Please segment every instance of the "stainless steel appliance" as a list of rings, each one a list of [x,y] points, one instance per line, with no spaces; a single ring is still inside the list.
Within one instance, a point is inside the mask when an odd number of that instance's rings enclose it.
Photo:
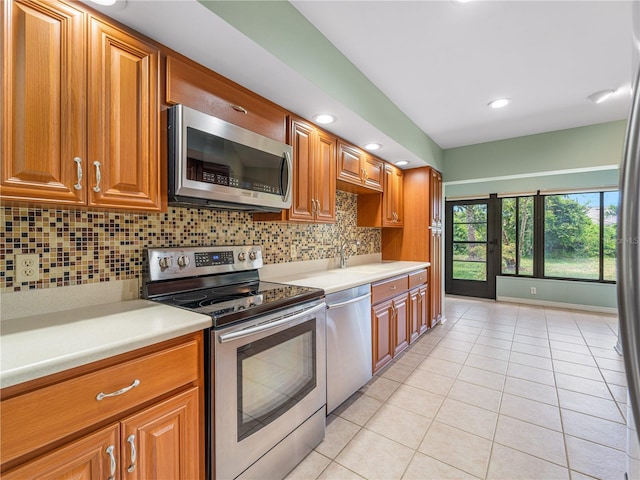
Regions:
[[[182,105],[175,105],[168,110],[168,167],[169,205],[192,206],[253,211],[278,211],[291,207],[292,179],[292,147]]]
[[[620,202],[618,214],[618,249],[617,260],[618,282],[619,338],[617,349],[624,357],[628,387],[627,432],[627,464],[626,477],[630,480],[640,478],[640,431],[637,427],[640,417],[640,243],[640,62],[640,2],[634,0],[632,10],[634,75],[633,84],[634,96],[627,127],[624,153],[620,171]]]
[[[247,478],[281,479],[324,438],[326,395],[326,309],[324,290],[260,281],[258,271],[262,264],[261,248],[256,246],[231,247],[200,247],[153,249],[148,250],[149,277],[144,280],[143,293],[146,298],[212,316],[213,327],[205,333],[207,344],[207,433],[208,478],[224,479]]]
[[[326,295],[327,309],[327,413],[330,413],[372,378],[371,307],[370,285],[368,284]]]

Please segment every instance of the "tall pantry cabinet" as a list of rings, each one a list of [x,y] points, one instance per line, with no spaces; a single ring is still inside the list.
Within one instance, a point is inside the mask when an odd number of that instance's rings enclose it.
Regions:
[[[404,228],[398,229],[382,229],[382,260],[426,261],[430,262],[428,287],[429,311],[429,327],[433,326],[442,319],[443,312],[442,289],[443,270],[442,249],[442,176],[438,171],[430,167],[422,167],[404,171]]]

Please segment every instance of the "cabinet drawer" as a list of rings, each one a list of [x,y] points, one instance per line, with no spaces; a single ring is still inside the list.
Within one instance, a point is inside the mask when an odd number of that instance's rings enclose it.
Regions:
[[[418,271],[409,273],[409,289],[412,289],[417,286],[425,284],[428,280],[427,272],[426,268]]]
[[[376,304],[387,299],[397,295],[402,292],[408,290],[408,275],[403,275],[401,276],[395,277],[372,285],[372,304]]]
[[[180,345],[74,378],[2,401],[0,415],[2,425],[1,438],[2,464],[15,458],[131,409],[182,386],[198,380],[198,342],[194,340]],[[137,379],[138,384],[127,391],[98,400],[99,393],[110,394],[131,387]]]
[[[253,93],[238,86],[212,72],[208,73],[202,68],[198,68],[174,57],[167,57],[166,62],[167,79],[166,84],[166,101],[170,104],[183,104],[202,112],[209,114],[244,128],[282,142],[286,140],[286,115],[284,110]]]

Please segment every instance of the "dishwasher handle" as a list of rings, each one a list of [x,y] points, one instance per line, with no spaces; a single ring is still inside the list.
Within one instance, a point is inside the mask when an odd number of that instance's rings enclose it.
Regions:
[[[266,322],[234,332],[220,335],[218,339],[220,343],[225,343],[237,339],[253,335],[290,323],[294,323],[302,318],[325,308],[325,303],[318,304],[319,305],[296,312],[292,314],[282,316]]]
[[[345,301],[332,304],[327,304],[327,309],[329,310],[338,308],[358,302],[367,299],[371,297],[371,293],[367,293],[367,294]]]

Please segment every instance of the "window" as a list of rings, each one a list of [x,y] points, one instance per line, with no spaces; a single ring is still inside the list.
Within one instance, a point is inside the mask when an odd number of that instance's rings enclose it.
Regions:
[[[616,245],[618,192],[606,192],[572,193],[552,195],[542,195],[502,198],[501,273],[505,275],[533,276],[540,278],[555,278],[607,282],[616,282]]]
[[[501,268],[502,274],[512,274],[526,276],[533,276],[534,224],[534,196],[507,198],[502,198],[502,229]]]
[[[487,276],[486,266],[487,258],[487,204],[474,205],[456,205],[453,209],[453,279],[485,281]]]

